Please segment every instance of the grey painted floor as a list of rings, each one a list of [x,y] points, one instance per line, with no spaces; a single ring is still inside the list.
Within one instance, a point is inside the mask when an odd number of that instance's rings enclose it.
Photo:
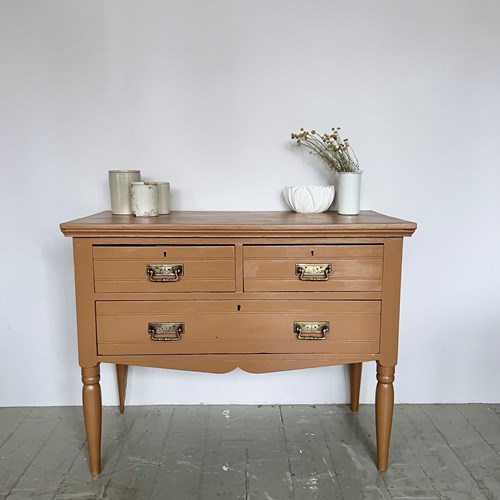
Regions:
[[[0,409],[0,499],[154,499],[180,500],[193,499],[213,500],[364,499],[500,499],[500,405],[398,405],[395,410],[389,469],[385,474],[378,473],[374,464],[375,443],[373,406],[362,406],[358,415],[352,414],[346,405],[291,406],[176,406],[128,407],[122,417],[115,408],[105,408],[103,420],[103,474],[94,480],[89,475],[81,409],[73,407]]]

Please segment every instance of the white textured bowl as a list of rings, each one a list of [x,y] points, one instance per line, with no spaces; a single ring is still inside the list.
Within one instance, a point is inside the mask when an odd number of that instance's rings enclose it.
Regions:
[[[333,201],[335,193],[335,189],[334,186],[286,186],[283,191],[284,197],[289,207],[294,211],[300,213],[319,213],[328,210]]]

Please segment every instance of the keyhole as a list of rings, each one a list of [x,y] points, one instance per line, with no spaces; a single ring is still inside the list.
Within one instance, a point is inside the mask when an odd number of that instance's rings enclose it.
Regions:
[[[165,251],[163,253],[165,258],[166,256],[167,258],[167,252]]]
[[[311,250],[311,256],[314,256],[314,250]]]
[[[241,309],[241,305],[237,305],[237,311],[240,311]]]

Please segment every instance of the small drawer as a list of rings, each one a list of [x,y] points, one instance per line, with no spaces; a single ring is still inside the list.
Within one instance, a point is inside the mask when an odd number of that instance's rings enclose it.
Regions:
[[[278,291],[323,291],[327,292],[340,291],[371,291],[378,292],[382,290],[383,259],[383,245],[332,245],[310,246],[301,245],[279,246],[244,246],[244,291],[249,292]]]
[[[95,246],[93,250],[95,292],[155,292],[159,293],[180,292],[229,292],[235,290],[235,263],[233,246]]]
[[[374,354],[379,352],[381,307],[378,301],[227,301],[103,301],[96,304],[98,355],[154,354],[247,353],[312,353],[335,354]]]

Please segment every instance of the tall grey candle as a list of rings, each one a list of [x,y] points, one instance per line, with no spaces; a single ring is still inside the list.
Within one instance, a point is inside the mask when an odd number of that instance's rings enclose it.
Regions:
[[[132,182],[137,182],[141,180],[141,174],[140,170],[108,170],[111,201],[111,208],[112,214],[132,214],[132,209],[130,197],[130,187]]]

